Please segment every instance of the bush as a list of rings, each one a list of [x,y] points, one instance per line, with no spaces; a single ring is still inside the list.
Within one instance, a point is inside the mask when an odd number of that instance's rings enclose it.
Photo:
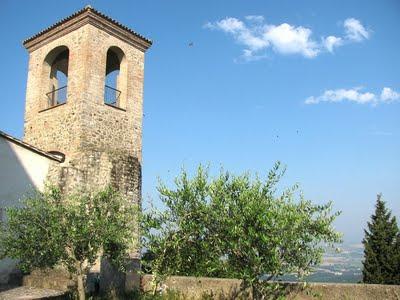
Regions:
[[[79,299],[85,299],[84,278],[97,259],[100,253],[107,257],[116,265],[123,269],[127,253],[137,238],[134,234],[134,230],[137,219],[137,208],[118,193],[110,188],[91,194],[79,194],[63,197],[57,188],[51,187],[43,193],[37,192],[25,200],[23,208],[7,208],[7,215],[8,221],[0,232],[0,258],[8,257],[18,259],[21,269],[28,271],[35,268],[51,268],[59,264],[65,266],[75,277],[77,281]]]
[[[269,173],[265,180],[245,174],[237,176],[223,171],[215,178],[210,178],[207,170],[200,165],[194,177],[190,178],[184,170],[175,181],[175,188],[171,189],[162,183],[157,187],[166,210],[161,210],[153,208],[145,212],[142,217],[142,244],[153,255],[152,259],[144,262],[154,275],[155,286],[167,276],[174,275],[242,278],[244,282],[244,288],[251,287],[255,296],[263,292],[264,286],[260,280],[269,281],[285,274],[295,272],[300,276],[307,274],[313,266],[320,262],[324,250],[323,243],[333,244],[340,241],[340,235],[332,228],[332,223],[340,213],[331,213],[331,203],[316,205],[304,198],[296,186],[284,190],[280,195],[276,195],[277,185],[284,173],[278,162]]]

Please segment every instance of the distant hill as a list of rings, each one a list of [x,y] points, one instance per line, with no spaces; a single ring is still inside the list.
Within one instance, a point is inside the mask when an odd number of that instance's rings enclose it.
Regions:
[[[356,283],[362,281],[362,268],[363,250],[362,245],[343,245],[339,253],[332,250],[329,250],[325,253],[322,264],[315,268],[315,272],[306,277],[306,281],[313,282],[321,282],[344,283]],[[296,281],[296,276],[284,276],[281,280]]]

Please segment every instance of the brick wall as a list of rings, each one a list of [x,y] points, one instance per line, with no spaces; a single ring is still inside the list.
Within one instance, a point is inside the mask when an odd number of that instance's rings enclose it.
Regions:
[[[58,151],[65,154],[65,162],[57,166],[55,165],[49,173],[49,180],[60,185],[64,191],[68,192],[81,189],[97,189],[109,184],[118,189],[135,202],[140,202],[142,143],[142,110],[144,63],[144,51],[109,33],[91,24],[86,24],[55,39],[43,42],[30,53],[26,100],[24,141],[46,151]],[[49,76],[50,68],[45,58],[58,47],[67,47],[69,52],[67,104],[48,108],[45,94],[49,88]],[[118,47],[124,54],[120,65],[119,86],[121,92],[119,108],[104,104],[104,92],[107,51],[111,47]]]

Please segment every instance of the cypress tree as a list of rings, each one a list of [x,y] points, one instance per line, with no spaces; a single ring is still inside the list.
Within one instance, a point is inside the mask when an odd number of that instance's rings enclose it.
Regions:
[[[388,284],[396,284],[396,276],[398,279],[399,268],[398,263],[399,249],[399,231],[395,217],[391,216],[391,212],[386,207],[385,203],[381,198],[381,194],[378,194],[375,211],[367,225],[368,229],[364,230],[365,236],[363,240],[364,248],[363,275],[363,283]]]
[[[400,285],[400,228],[399,230],[399,234],[398,232],[397,237],[395,245],[395,269],[394,284]]]

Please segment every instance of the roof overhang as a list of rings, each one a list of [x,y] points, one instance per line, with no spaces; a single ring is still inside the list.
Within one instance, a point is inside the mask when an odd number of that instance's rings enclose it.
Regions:
[[[113,19],[96,10],[90,6],[86,6],[86,7],[63,19],[24,41],[23,44],[28,51],[31,52],[48,43],[87,24],[90,24],[112,35],[145,52],[152,44],[152,41],[137,33],[131,29],[125,26]]]
[[[18,139],[2,131],[0,131],[0,137],[2,137],[7,140],[15,144],[31,151],[47,158],[58,162],[61,163],[63,162],[65,158],[55,154],[51,154],[38,148],[33,146]]]

